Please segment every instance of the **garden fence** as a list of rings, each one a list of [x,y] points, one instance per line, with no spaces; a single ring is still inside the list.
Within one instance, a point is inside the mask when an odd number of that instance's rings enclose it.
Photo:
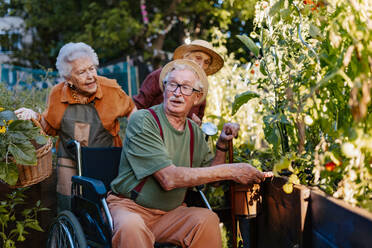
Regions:
[[[9,88],[19,87],[29,89],[33,87],[40,88],[46,88],[51,87],[61,81],[57,72],[50,69],[34,69],[4,64],[0,64],[0,80],[2,83],[6,83]],[[118,83],[126,93],[130,96],[136,95],[139,87],[138,70],[137,66],[133,66],[128,62],[120,62],[115,64],[102,67],[97,70],[98,74],[112,79],[116,79]]]

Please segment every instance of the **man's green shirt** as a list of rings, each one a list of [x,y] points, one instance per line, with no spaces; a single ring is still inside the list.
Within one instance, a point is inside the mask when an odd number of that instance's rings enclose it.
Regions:
[[[179,188],[168,191],[163,190],[161,186],[152,175],[157,171],[172,164],[176,166],[186,167],[190,167],[190,131],[186,122],[184,131],[175,130],[166,117],[164,110],[163,104],[152,107],[159,119],[163,131],[164,141],[160,135],[160,131],[157,122],[148,110],[140,110],[132,114],[127,127],[118,175],[111,184],[113,192],[129,197],[130,191],[140,183],[144,178],[148,177],[143,187],[136,200],[136,203],[145,207],[169,211],[179,206],[183,202],[187,188]],[[213,156],[205,140],[204,135],[195,122],[191,121],[194,134],[194,150],[192,167],[203,167],[208,166],[212,163]]]

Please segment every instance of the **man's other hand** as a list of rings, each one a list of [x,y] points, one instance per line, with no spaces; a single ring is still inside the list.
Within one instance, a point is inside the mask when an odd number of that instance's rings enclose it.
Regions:
[[[238,136],[239,128],[240,130],[240,125],[236,123],[225,123],[223,127],[222,131],[220,135],[219,140],[219,141],[217,142],[226,143],[230,140],[237,137]]]
[[[246,163],[233,163],[235,164],[230,164],[232,171],[232,180],[233,180],[238,183],[242,184],[261,183],[265,178],[265,173],[258,170],[252,166]]]
[[[200,118],[194,113],[192,115],[192,120],[199,126],[201,126],[202,122]]]

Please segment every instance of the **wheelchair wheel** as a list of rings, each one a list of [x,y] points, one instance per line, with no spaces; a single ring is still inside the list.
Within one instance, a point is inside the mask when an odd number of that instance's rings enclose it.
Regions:
[[[47,248],[87,248],[87,243],[81,226],[77,219],[73,213],[69,211],[62,211],[52,225],[49,234],[47,244]]]

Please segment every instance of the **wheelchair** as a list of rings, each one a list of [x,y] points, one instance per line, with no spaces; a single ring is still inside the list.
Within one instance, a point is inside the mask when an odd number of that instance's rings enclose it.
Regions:
[[[47,248],[85,248],[90,247],[103,248],[107,248],[111,247],[111,240],[113,228],[113,222],[105,198],[110,188],[111,181],[117,176],[121,153],[121,148],[114,147],[96,148],[81,147],[79,142],[74,140],[69,142],[68,147],[74,152],[77,164],[77,169],[78,175],[72,177],[71,196],[71,210],[67,210],[60,212],[50,227],[47,243]],[[173,244],[165,244],[155,243],[154,248],[177,248],[180,247]],[[211,210],[210,206],[200,187],[197,187],[200,196],[206,206]]]

